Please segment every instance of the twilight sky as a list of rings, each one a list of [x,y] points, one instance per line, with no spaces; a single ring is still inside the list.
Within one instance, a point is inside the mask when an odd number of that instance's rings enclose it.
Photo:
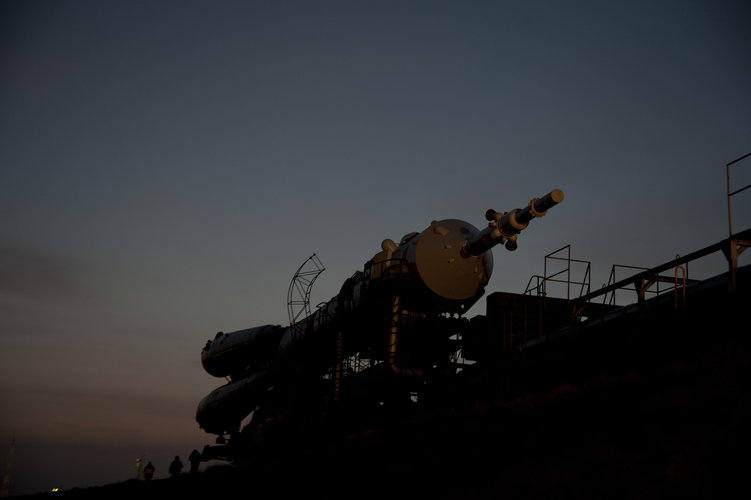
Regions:
[[[423,230],[433,219],[460,218],[482,227],[485,209],[510,210],[559,187],[566,200],[520,235],[516,253],[495,248],[495,271],[487,291],[522,292],[532,274],[542,274],[545,254],[571,243],[574,257],[592,261],[593,289],[607,281],[612,263],[651,267],[728,237],[725,164],[751,151],[751,4],[744,1],[194,1],[3,1],[0,5],[0,461],[3,465],[12,437],[16,442],[11,494],[97,485],[134,477],[137,456],[152,460],[162,478],[171,459],[213,441],[193,421],[198,400],[224,382],[203,372],[199,351],[213,334],[269,323],[287,324],[286,291],[296,267],[315,251],[327,267],[313,291],[314,304],[336,295],[342,282],[380,250],[381,240]],[[734,230],[751,228],[751,191],[733,197]],[[725,270],[722,256],[691,267],[691,277],[704,278]],[[751,183],[750,158],[733,169],[734,187]],[[483,299],[469,315],[486,311]]]

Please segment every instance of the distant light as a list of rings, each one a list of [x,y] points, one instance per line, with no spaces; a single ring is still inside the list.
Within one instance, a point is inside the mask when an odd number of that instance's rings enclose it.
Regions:
[[[56,487],[54,488],[52,488],[51,492],[56,492],[60,491],[60,488]]]

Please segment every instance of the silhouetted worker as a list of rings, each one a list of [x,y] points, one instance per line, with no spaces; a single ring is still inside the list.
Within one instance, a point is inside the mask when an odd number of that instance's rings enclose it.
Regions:
[[[190,474],[194,474],[198,473],[199,466],[201,461],[201,454],[198,450],[194,449],[191,453],[189,457],[189,462],[190,460],[191,465]]]
[[[175,458],[171,464],[170,465],[168,471],[173,478],[176,478],[180,474],[183,467],[183,465],[179,458],[179,456],[175,456]]]
[[[145,480],[151,480],[154,474],[155,470],[154,466],[150,461],[146,466],[143,471]]]

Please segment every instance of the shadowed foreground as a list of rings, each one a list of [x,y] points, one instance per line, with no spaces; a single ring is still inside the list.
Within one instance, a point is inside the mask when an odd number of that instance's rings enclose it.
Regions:
[[[242,467],[213,467],[198,475],[145,482],[133,480],[117,484],[25,497],[100,498],[228,498],[314,496],[318,498],[604,498],[731,498],[741,487],[749,469],[751,405],[748,322],[749,288],[728,297],[720,286],[692,299],[691,306],[675,311],[671,305],[628,317],[617,323],[597,325],[525,356],[515,394],[494,392],[493,373],[480,374],[458,392],[457,404],[447,409],[431,411],[354,435],[338,437],[309,436],[305,445],[275,445]]]
[[[703,355],[697,353],[662,365],[593,380],[583,385],[561,385],[545,394],[478,405],[464,412],[447,412],[423,417],[392,429],[382,429],[351,439],[348,445],[315,451],[290,450],[288,455],[246,468],[214,467],[198,475],[144,482],[134,480],[112,485],[32,496],[73,498],[216,497],[233,498],[272,495],[313,495],[325,498],[374,498],[388,493],[397,498],[417,494],[441,498],[484,498],[496,496],[527,498],[558,498],[565,496],[600,498],[726,497],[740,485],[748,465],[749,430],[745,424],[751,416],[749,396],[740,376],[748,374],[748,349],[730,341]]]

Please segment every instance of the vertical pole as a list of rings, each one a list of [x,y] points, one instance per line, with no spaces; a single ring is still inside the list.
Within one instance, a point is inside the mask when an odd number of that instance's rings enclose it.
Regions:
[[[731,163],[727,163],[726,166],[727,190],[727,195],[728,217],[729,237],[732,237],[732,223],[731,200],[731,194],[730,173],[730,169]]]
[[[645,303],[645,296],[647,285],[646,285],[644,277],[640,277],[634,281],[634,284],[638,295],[638,299],[639,317],[642,318],[644,317]]]
[[[735,283],[737,264],[738,251],[736,243],[733,239],[731,201],[731,197],[751,187],[751,184],[732,192],[731,193],[730,166],[751,156],[751,152],[747,154],[732,161],[726,164],[727,191],[728,203],[728,214],[729,234],[728,243],[730,248],[726,250],[729,263],[729,275],[730,273],[729,288],[733,292],[735,289]]]
[[[727,258],[729,262],[729,291],[734,292],[736,288],[736,276],[738,253],[738,249],[735,241],[731,236],[728,240]]]
[[[732,192],[731,191],[730,171],[730,167],[734,164],[739,162],[751,156],[751,153],[747,153],[747,154],[736,159],[726,164],[727,193],[728,213],[729,235],[732,239],[732,223],[731,200],[732,196],[741,192],[750,187],[751,187],[751,184]]]
[[[341,330],[337,331],[336,348],[336,359],[334,371],[334,391],[333,398],[334,402],[338,402],[339,400],[342,371],[343,351],[343,336]]]
[[[684,307],[686,303],[686,273],[685,269],[681,264],[675,267],[674,274],[675,274],[674,285],[674,309],[677,310],[678,308],[678,270],[680,269],[682,272],[682,287],[683,301],[682,303]]]
[[[570,296],[571,274],[571,249],[569,244],[568,249],[567,266],[567,301],[570,301]]]

